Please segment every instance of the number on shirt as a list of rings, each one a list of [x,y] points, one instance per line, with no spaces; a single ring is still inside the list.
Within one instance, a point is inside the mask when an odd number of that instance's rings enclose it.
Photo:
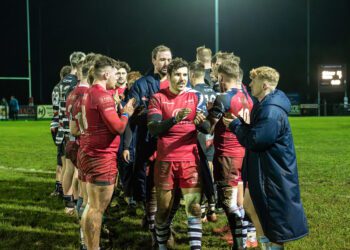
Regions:
[[[244,123],[250,124],[250,112],[248,108],[242,108],[238,113],[238,115],[246,122]]]

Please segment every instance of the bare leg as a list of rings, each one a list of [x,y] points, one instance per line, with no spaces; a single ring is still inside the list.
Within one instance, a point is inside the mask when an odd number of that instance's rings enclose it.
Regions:
[[[61,177],[60,175],[61,178],[60,180],[62,184],[63,181],[63,177],[66,169],[66,160],[65,156],[63,156],[61,158],[62,164]]]
[[[74,174],[75,168],[74,164],[72,163],[70,159],[66,159],[66,165],[62,181],[62,183],[64,195],[72,195],[73,193],[72,183]]]
[[[83,206],[86,206],[88,202],[88,198],[87,189],[86,187],[87,183],[85,182],[81,182],[81,188],[83,200]]]
[[[86,188],[87,186],[87,191],[89,199],[89,203],[84,212],[82,219],[82,224],[84,232],[86,243],[88,250],[98,250],[99,248],[100,234],[101,230],[102,218],[104,212],[109,204],[113,193],[114,185],[103,186],[99,186],[91,183],[87,183]]]
[[[78,171],[76,167],[74,167],[74,171],[72,179],[72,191],[74,199],[78,199],[79,195],[79,190],[78,175]]]
[[[257,236],[264,236],[264,234],[260,221],[258,217],[250,196],[250,193],[248,188],[245,189],[244,200],[244,208],[248,216],[249,216],[253,223],[256,229]]]
[[[62,167],[63,166],[57,165],[56,168],[56,181],[62,182],[61,181]]]

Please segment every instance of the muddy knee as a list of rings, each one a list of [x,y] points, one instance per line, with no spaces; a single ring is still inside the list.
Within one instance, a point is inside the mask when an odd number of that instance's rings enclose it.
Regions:
[[[186,213],[188,217],[200,217],[201,215],[200,199],[201,197],[200,193],[188,193],[184,195],[184,196],[186,207]]]
[[[235,187],[226,186],[224,187],[220,187],[218,191],[219,191],[219,195],[222,203],[223,208],[228,212],[233,212],[233,211],[238,209],[237,200],[237,195],[238,189]]]
[[[200,217],[201,215],[201,208],[199,203],[192,203],[191,205],[190,203],[189,210],[189,214],[194,217]]]

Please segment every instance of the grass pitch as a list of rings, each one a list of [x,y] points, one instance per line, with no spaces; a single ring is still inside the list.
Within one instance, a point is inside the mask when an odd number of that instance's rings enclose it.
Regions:
[[[56,149],[51,138],[48,121],[19,121],[17,122],[0,122],[0,249],[78,249],[78,224],[75,218],[68,217],[64,214],[62,202],[56,198],[50,198],[49,194],[54,189],[54,177]],[[350,249],[350,215],[349,211],[350,203],[350,117],[314,117],[300,118],[290,118],[294,137],[297,154],[302,198],[309,223],[310,235],[303,239],[286,245],[286,249]],[[148,233],[140,228],[142,210],[138,210],[138,216],[132,218],[121,208],[112,222],[112,228],[114,249],[150,249],[150,239]],[[210,232],[212,228],[225,223],[223,214],[218,224],[205,224],[203,232],[203,249],[229,249],[225,242]],[[182,208],[177,214],[174,227],[177,232],[177,249],[188,249],[184,212]]]

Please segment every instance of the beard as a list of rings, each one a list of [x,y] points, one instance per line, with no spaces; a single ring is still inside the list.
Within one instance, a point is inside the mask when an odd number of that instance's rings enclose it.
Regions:
[[[157,70],[159,75],[162,77],[165,77],[163,76],[167,75],[167,66],[163,66],[163,67],[159,69],[161,70]]]

